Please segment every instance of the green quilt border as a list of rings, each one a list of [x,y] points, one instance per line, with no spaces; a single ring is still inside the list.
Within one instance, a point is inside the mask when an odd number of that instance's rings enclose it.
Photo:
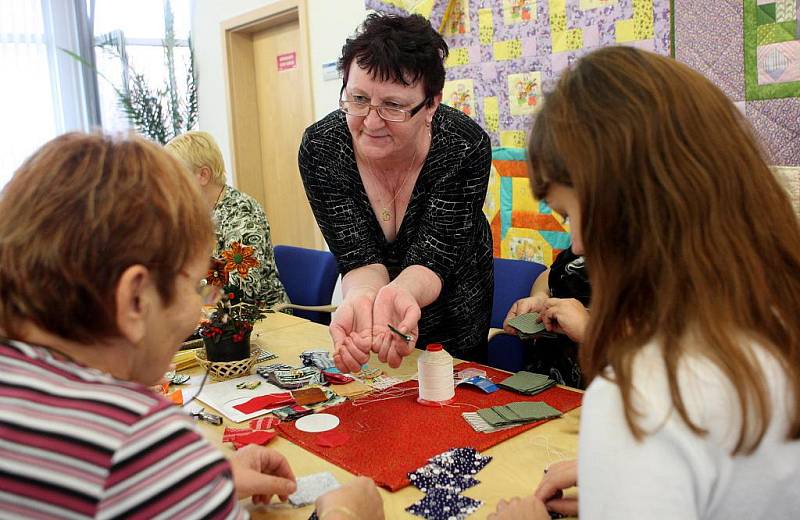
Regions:
[[[670,7],[669,11],[670,17],[670,54],[672,58],[676,58],[676,39],[675,30],[676,26],[675,21],[675,0],[670,0]]]
[[[744,0],[744,58],[745,80],[745,100],[750,101],[794,97],[800,97],[800,81],[789,82],[777,84],[763,85],[758,85],[757,60],[757,0]]]

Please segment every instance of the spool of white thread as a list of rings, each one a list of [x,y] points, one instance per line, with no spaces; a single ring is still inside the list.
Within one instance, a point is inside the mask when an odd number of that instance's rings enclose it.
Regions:
[[[453,373],[453,358],[443,348],[442,344],[429,344],[418,360],[419,403],[429,406],[441,406],[452,401],[455,393],[455,389]]]

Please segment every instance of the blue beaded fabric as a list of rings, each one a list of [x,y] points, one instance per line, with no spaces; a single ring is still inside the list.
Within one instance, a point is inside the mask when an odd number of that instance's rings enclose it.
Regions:
[[[429,520],[459,520],[465,518],[477,510],[483,502],[461,495],[462,492],[480,483],[474,476],[493,459],[488,456],[483,456],[474,448],[465,447],[452,449],[431,458],[428,464],[419,468],[407,476],[414,486],[427,494],[424,498],[408,507],[405,511]]]

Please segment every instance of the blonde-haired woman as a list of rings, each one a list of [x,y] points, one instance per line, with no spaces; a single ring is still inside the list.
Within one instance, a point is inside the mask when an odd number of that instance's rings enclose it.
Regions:
[[[611,47],[585,56],[573,70],[565,72],[535,121],[529,145],[533,192],[571,220],[574,250],[585,252],[593,291],[592,309],[586,340],[580,349],[583,371],[590,383],[582,411],[578,464],[563,462],[550,467],[534,496],[499,504],[498,518],[548,518],[541,501],[552,511],[580,514],[581,518],[715,519],[795,518],[800,508],[800,276],[800,227],[785,192],[769,169],[741,113],[711,81],[677,61],[631,48]],[[563,498],[561,490],[580,482],[579,502]]]
[[[213,255],[216,261],[209,273],[208,282],[233,292],[237,299],[272,306],[290,301],[284,287],[278,276],[269,224],[264,210],[254,198],[226,184],[225,166],[221,151],[212,135],[202,131],[190,131],[175,137],[164,148],[183,163],[191,171],[198,182],[206,205],[213,212],[216,229],[216,238]]]

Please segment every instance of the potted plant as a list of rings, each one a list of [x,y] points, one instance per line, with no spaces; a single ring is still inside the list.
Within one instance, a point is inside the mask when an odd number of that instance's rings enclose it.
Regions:
[[[217,305],[215,310],[208,319],[201,322],[199,332],[205,344],[207,360],[213,362],[225,362],[246,359],[250,357],[250,336],[255,322],[264,317],[264,312],[255,305],[246,302],[232,303],[235,298],[234,293],[228,293]]]

